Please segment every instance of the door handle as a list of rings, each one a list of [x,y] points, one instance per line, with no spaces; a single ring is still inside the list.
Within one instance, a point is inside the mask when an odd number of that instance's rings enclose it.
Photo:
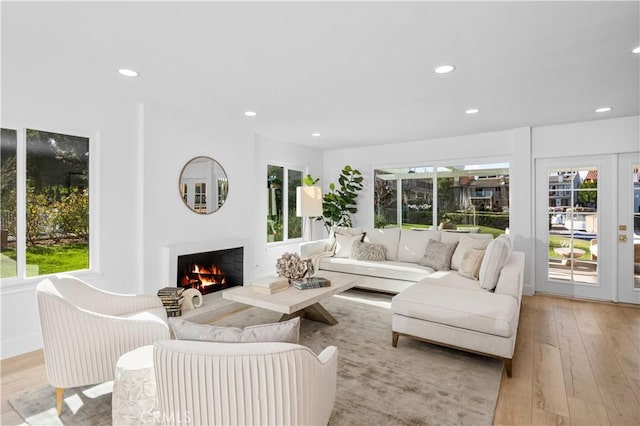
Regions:
[[[626,242],[627,240],[627,236],[624,234],[620,234],[619,237],[619,242]]]

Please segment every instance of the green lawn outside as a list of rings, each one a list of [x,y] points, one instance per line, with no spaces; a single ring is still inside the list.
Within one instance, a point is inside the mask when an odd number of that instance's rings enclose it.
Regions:
[[[27,276],[29,277],[69,271],[80,270],[89,268],[89,249],[87,243],[76,243],[72,244],[65,244],[46,246],[33,246],[27,247],[26,257],[27,259]],[[2,252],[0,259],[0,277],[5,278],[16,277],[15,263],[16,259],[16,250],[7,250]],[[36,269],[31,266],[36,265],[38,272],[35,272]]]

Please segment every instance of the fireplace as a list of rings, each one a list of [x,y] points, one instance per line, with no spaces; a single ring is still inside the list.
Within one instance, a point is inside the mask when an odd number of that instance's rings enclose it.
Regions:
[[[243,284],[243,266],[244,250],[242,246],[233,248],[203,252],[185,254],[177,256],[177,287],[197,288],[202,294],[206,294]]]
[[[253,251],[248,240],[241,238],[217,238],[213,240],[202,240],[174,243],[163,247],[162,279],[157,288],[181,286],[179,282],[183,272],[183,267],[179,267],[183,262],[188,264],[197,263],[208,268],[213,264],[223,271],[225,285],[210,285],[204,290],[211,293],[205,297],[214,296],[213,292],[234,286],[243,285],[245,280],[251,277],[253,264]],[[215,272],[208,272],[210,278],[217,280],[219,274]],[[207,279],[207,274],[201,276]],[[195,276],[189,278],[195,280]]]

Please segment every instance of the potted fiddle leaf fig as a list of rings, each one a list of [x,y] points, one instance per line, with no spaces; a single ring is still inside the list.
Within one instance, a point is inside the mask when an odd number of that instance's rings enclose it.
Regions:
[[[357,200],[358,194],[363,188],[363,178],[362,173],[358,170],[353,168],[349,165],[345,165],[339,175],[337,184],[333,182],[329,184],[329,191],[323,195],[323,215],[314,219],[323,221],[325,229],[329,232],[332,226],[337,226],[352,227],[353,223],[352,219],[352,215],[357,213]],[[304,185],[313,185],[320,181],[308,174],[303,180]]]
[[[329,184],[329,191],[323,195],[323,222],[328,233],[333,225],[349,227],[353,226],[352,215],[357,213],[357,200],[358,194],[363,188],[363,177],[360,171],[351,167],[350,165],[345,165],[338,178],[338,184],[332,183]]]

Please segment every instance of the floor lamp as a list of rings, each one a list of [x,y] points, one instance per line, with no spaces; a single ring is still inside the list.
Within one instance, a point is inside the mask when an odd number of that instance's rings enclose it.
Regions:
[[[301,186],[296,188],[296,215],[299,217],[303,217],[303,221],[306,221],[304,228],[306,234],[306,227],[309,226],[309,240],[312,240],[312,227],[310,218],[320,216],[322,216],[322,194],[320,186]]]

